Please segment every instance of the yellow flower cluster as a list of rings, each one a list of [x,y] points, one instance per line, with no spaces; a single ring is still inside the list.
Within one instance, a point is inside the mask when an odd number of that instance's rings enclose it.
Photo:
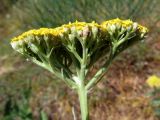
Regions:
[[[64,33],[66,29],[72,29],[70,28],[75,27],[77,31],[78,30],[82,30],[84,27],[88,26],[92,27],[96,27],[102,30],[104,30],[106,27],[106,25],[120,24],[121,26],[126,27],[133,25],[133,22],[130,20],[121,20],[117,18],[117,19],[110,20],[106,21],[99,25],[98,23],[92,22],[93,23],[79,22],[77,21],[73,23],[65,24],[59,27],[55,28],[41,28],[36,30],[36,29],[31,30],[26,32],[19,36],[12,39],[11,42],[22,40],[26,37],[30,35],[35,35],[39,36],[44,35],[49,35],[56,36],[60,35]],[[138,25],[138,29],[143,33],[148,32],[148,29],[140,25]]]
[[[30,35],[49,35],[49,34],[53,35],[57,35],[59,34],[57,33],[61,31],[56,31],[55,29],[43,28],[41,28],[37,30],[36,29],[30,30],[26,32],[25,32],[21,35],[12,39],[12,42],[22,40],[26,37]]]
[[[75,29],[77,30],[81,30],[85,27],[88,26],[92,27],[96,26],[94,27],[99,27],[100,29],[100,25],[98,25],[98,24],[94,22],[90,23],[81,22],[75,21],[77,22],[61,25],[63,26],[58,27],[53,29],[54,28],[42,28],[35,30],[37,29],[30,30],[26,32],[25,32],[21,35],[17,37],[13,38],[11,42],[22,40],[26,37],[30,35],[40,35],[38,36],[43,35],[48,35],[57,36],[64,33],[65,31],[65,29],[69,29],[73,27],[77,28]]]
[[[133,21],[129,20],[122,20],[118,18],[116,19],[105,21],[101,24],[101,25],[105,27],[109,25],[119,25],[117,24],[121,25],[121,26],[126,28],[131,26],[135,23]],[[142,33],[148,32],[148,29],[145,27],[138,24],[138,26],[137,26],[140,32],[144,32]]]
[[[147,82],[147,84],[151,87],[160,88],[160,78],[155,75],[154,75],[150,77],[149,77],[146,82]]]
[[[91,23],[81,22],[75,21],[77,22],[61,25],[63,26],[57,28],[60,29],[69,28],[76,27],[77,30],[81,30],[86,26],[95,27],[93,26],[98,27],[100,27],[100,25],[99,25],[95,22],[94,21]]]
[[[101,24],[103,25],[114,24],[120,24],[125,27],[127,27],[133,24],[134,23],[130,20],[121,20],[118,18],[116,19],[105,21]]]

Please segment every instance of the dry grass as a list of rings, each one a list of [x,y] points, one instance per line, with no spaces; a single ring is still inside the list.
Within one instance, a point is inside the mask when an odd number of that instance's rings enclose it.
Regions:
[[[155,73],[155,71],[159,72],[160,68],[155,66],[160,66],[160,62],[156,61],[152,61],[147,64],[145,64],[141,70],[135,70],[134,65],[137,62],[131,64],[124,61],[117,60],[111,68],[109,73],[104,77],[103,81],[98,84],[95,88],[91,90],[89,97],[90,111],[91,120],[148,120],[156,120],[156,116],[155,118],[152,107],[149,104],[150,99],[147,97],[147,93],[149,90],[145,83],[146,78],[151,74]],[[52,120],[54,119],[59,120],[69,120],[73,119],[72,111],[73,107],[78,118],[80,120],[79,112],[79,106],[77,96],[74,92],[69,89],[63,84],[58,81],[56,85],[52,81],[48,80],[40,84],[38,84],[42,76],[41,75],[32,77],[36,80],[33,85],[34,90],[33,91],[34,93],[32,97],[31,102],[32,108],[34,112],[35,118],[37,120],[36,116],[38,116],[38,108],[41,108],[45,110]],[[43,75],[50,76],[48,72],[43,71]],[[122,62],[126,62],[123,64],[122,66]]]

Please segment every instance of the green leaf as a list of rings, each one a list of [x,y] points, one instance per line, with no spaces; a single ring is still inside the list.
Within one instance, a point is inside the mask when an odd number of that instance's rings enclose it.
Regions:
[[[42,110],[40,113],[40,120],[48,120],[48,117],[46,113]]]
[[[160,117],[160,109],[155,109],[155,115]]]
[[[156,98],[152,100],[151,104],[154,106],[160,106],[160,98]]]

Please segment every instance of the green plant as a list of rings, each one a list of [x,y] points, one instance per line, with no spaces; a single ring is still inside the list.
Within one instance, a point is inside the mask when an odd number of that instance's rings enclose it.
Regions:
[[[148,31],[148,29],[134,22],[127,20],[114,19],[112,20],[106,21],[101,24],[98,24],[94,22],[90,23],[80,22],[71,23],[60,26],[62,27],[52,28],[43,28],[36,30],[31,30],[26,32],[19,36],[12,39],[11,44],[14,49],[25,56],[33,62],[42,67],[48,70],[59,78],[63,80],[70,88],[75,90],[78,93],[79,97],[81,112],[82,116],[82,120],[89,120],[88,99],[87,100],[88,91],[98,83],[107,71],[112,62],[118,54],[124,50],[138,41],[142,40],[145,36]],[[102,57],[106,55],[104,63],[99,69],[94,76],[90,79],[88,79],[89,72],[93,65],[99,61]]]
[[[148,86],[152,88],[152,90],[149,94],[149,95],[151,98],[151,106],[153,107],[155,115],[159,118],[160,118],[160,78],[158,76],[154,75],[153,75],[149,77],[147,81]]]
[[[13,95],[8,95],[7,99],[4,106],[3,120],[18,120],[16,119],[21,120],[33,120],[34,117],[33,116],[32,111],[30,105],[30,100],[32,92],[31,82],[29,82],[29,86],[28,87],[23,89],[20,96],[18,96],[21,99],[17,99],[17,96],[16,97]],[[39,116],[40,120],[48,120],[48,116],[47,115],[44,111],[40,109],[39,112]]]
[[[13,19],[15,19],[21,22],[22,24],[18,27],[23,30],[27,30],[31,28],[50,27],[48,28],[56,27],[65,23],[68,23],[68,20],[72,22],[76,20],[80,21],[84,21],[88,22],[94,20],[99,23],[107,19],[112,19],[117,17],[123,19],[128,19],[128,18],[143,24],[147,26],[150,30],[150,36],[147,42],[138,45],[133,48],[128,50],[128,54],[124,53],[130,56],[133,61],[140,61],[147,58],[148,57],[143,55],[143,53],[146,54],[152,50],[148,50],[147,44],[149,46],[155,42],[158,37],[158,22],[160,19],[159,15],[160,11],[159,7],[160,5],[160,0],[153,0],[155,1],[147,0],[31,0],[23,1],[25,0],[20,0],[16,5],[14,8],[13,13]],[[125,60],[122,57],[123,61]],[[136,52],[132,52],[135,51],[136,49]],[[137,68],[136,65],[135,68]]]
[[[4,109],[4,120],[14,120],[18,119],[23,120],[31,120],[33,119],[32,114],[32,113],[29,103],[29,99],[31,95],[31,85],[29,85],[28,88],[24,89],[21,93],[20,100],[18,100],[13,96],[8,95],[7,101],[6,101]]]
[[[11,7],[12,5],[17,4],[15,3],[19,0],[1,0],[0,3],[1,4],[0,8],[1,14],[4,13],[8,12],[8,11]]]
[[[36,28],[43,27],[53,27],[60,25],[69,21],[75,21],[76,19],[82,21],[90,21],[94,19],[95,21],[100,22],[101,22],[107,19],[112,19],[116,17],[118,17],[123,19],[127,19],[129,18],[133,20],[138,21],[144,22],[149,26],[154,26],[155,29],[155,24],[159,19],[159,9],[160,1],[158,0],[150,1],[152,0],[44,0],[29,0],[25,1],[21,0],[16,5],[14,13],[16,13],[16,18],[19,18],[25,26],[23,27],[34,27],[32,28],[38,27]]]

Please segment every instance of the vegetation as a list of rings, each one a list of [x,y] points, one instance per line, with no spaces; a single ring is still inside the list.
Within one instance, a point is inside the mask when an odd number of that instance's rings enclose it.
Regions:
[[[114,20],[105,21],[101,25],[94,22],[90,23],[80,22],[71,23],[52,29],[47,28],[43,28],[36,30],[31,30],[26,32],[19,36],[12,39],[11,44],[14,49],[25,56],[33,62],[42,67],[46,69],[64,81],[70,87],[75,90],[78,94],[80,103],[81,113],[82,120],[89,120],[88,99],[88,94],[89,90],[97,84],[108,69],[110,65],[116,56],[124,50],[138,41],[143,40],[147,33],[148,29],[140,25],[129,20],[112,19]],[[92,78],[88,80],[87,77],[90,70],[99,59],[103,57],[103,56],[107,56],[107,59],[104,60],[104,64],[100,67]]]
[[[40,0],[34,0],[22,1],[20,0],[16,13],[18,12],[17,16],[24,22],[27,27],[53,27],[61,25],[70,21],[72,22],[76,20],[90,22],[94,20],[97,22],[101,22],[107,19],[111,19],[119,17],[119,18],[124,19],[131,19],[131,20],[144,22],[144,19],[147,26],[151,26],[155,24],[159,19],[158,14],[159,8],[159,1],[157,0],[152,1],[150,0],[97,0],[66,0],[60,0],[62,1],[56,0],[46,0],[48,1]],[[22,5],[24,9],[20,9],[22,8]],[[152,16],[149,15],[152,14]]]
[[[150,103],[154,110],[154,114],[159,118],[160,118],[160,100],[159,96],[160,88],[160,78],[155,75],[151,76],[150,76],[147,81],[147,83],[152,89],[149,93],[149,97],[150,95],[151,99]]]
[[[145,85],[145,82],[148,77],[153,74],[159,76],[160,66],[159,44],[160,46],[159,37],[159,10],[160,1],[156,0],[152,1],[148,0],[77,0],[58,0],[29,0],[25,1],[21,0],[1,0],[0,15],[1,22],[0,23],[0,84],[0,119],[3,120],[5,105],[11,96],[14,101],[19,102],[23,101],[22,96],[23,90],[28,88],[28,80],[32,80],[32,93],[29,99],[29,107],[32,109],[33,119],[37,120],[40,119],[41,114],[41,110],[45,112],[42,116],[46,116],[50,119],[59,119],[63,120],[68,119],[68,120],[73,119],[73,116],[79,119],[80,109],[77,102],[77,95],[71,91],[58,79],[45,70],[41,69],[22,57],[17,55],[17,53],[13,51],[9,44],[11,37],[19,34],[29,29],[44,27],[55,27],[71,21],[72,22],[76,20],[90,22],[94,20],[99,23],[107,19],[117,18],[118,17],[122,19],[130,19],[148,27],[150,35],[148,35],[146,42],[140,42],[135,46],[121,53],[120,57],[117,57],[110,69],[110,73],[104,75],[103,79],[94,89],[89,91],[89,96],[90,115],[91,119],[110,120],[122,120],[126,119],[131,120],[156,120],[153,108],[150,104],[150,97],[146,96],[146,91],[150,91],[150,88]],[[92,76],[95,72],[102,64],[104,60],[102,59],[99,64],[95,65],[90,72]],[[128,14],[132,11],[133,15]],[[91,93],[93,97],[90,97]]]

